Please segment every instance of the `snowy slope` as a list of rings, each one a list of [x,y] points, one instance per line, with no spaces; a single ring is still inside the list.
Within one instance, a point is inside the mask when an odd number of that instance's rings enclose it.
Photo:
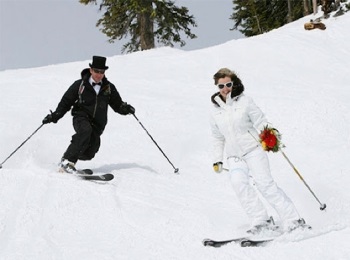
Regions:
[[[209,48],[187,52],[169,48],[164,48],[108,58],[108,79],[115,83],[124,100],[135,106],[137,116],[176,167],[180,167],[180,175],[175,175],[171,166],[132,116],[121,116],[110,111],[108,125],[103,136],[101,149],[93,161],[79,163],[77,167],[115,174],[115,179],[106,185],[79,180],[71,176],[58,174],[55,169],[73,133],[70,114],[66,115],[58,124],[45,125],[19,150],[0,169],[0,259],[233,259],[349,259],[348,243],[350,236],[350,195],[348,191],[350,167],[347,161],[350,152],[349,109],[350,14],[339,17],[326,20],[327,30],[304,31],[303,26],[310,16],[261,36],[231,41]],[[208,116],[211,96],[216,90],[211,76],[221,67],[228,67],[238,72],[246,87],[246,93],[252,97],[282,134],[287,154],[321,201],[327,203],[327,212],[320,211],[318,203],[280,154],[269,154],[273,174],[277,182],[293,200],[305,220],[314,227],[314,234],[325,233],[321,236],[298,242],[277,243],[265,248],[241,248],[231,245],[218,249],[202,247],[201,240],[206,237],[225,239],[239,235],[250,225],[231,188],[227,174],[216,175],[211,168]],[[79,77],[81,70],[88,66],[89,61],[84,61],[31,69],[0,71],[1,102],[0,107],[0,160],[2,161],[13,151],[37,128],[50,109],[54,109],[68,86]]]

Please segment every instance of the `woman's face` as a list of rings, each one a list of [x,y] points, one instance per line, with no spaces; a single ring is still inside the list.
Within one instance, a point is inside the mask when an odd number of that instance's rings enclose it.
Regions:
[[[219,78],[218,81],[217,86],[219,87],[219,91],[222,97],[224,97],[226,100],[226,96],[231,92],[233,83],[230,77],[227,76],[223,78]],[[228,83],[230,84],[227,84]]]

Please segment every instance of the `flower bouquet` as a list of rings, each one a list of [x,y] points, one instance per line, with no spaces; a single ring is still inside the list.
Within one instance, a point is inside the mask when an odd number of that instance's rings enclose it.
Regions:
[[[263,149],[266,151],[278,152],[282,146],[282,143],[280,142],[281,138],[281,136],[277,129],[266,126],[264,128],[259,135],[260,140],[259,140],[261,144]]]

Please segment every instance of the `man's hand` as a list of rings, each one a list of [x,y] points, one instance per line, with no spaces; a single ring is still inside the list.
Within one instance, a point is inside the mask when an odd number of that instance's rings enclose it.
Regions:
[[[51,113],[46,116],[43,120],[42,123],[44,124],[53,123],[57,123],[58,119],[59,121],[59,116],[57,112],[53,112],[50,110]]]
[[[133,114],[135,113],[135,109],[134,107],[130,105],[125,102],[120,106],[119,112],[120,110],[120,114],[124,115]]]

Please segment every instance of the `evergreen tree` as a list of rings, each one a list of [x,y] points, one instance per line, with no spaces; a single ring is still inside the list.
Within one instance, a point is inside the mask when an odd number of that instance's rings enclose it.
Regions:
[[[100,6],[100,10],[104,12],[102,17],[97,22],[96,27],[102,27],[101,31],[109,37],[109,42],[113,43],[116,40],[130,37],[130,41],[123,46],[122,52],[134,52],[134,51],[151,49],[155,47],[155,41],[166,46],[174,46],[174,43],[179,43],[181,47],[185,45],[185,41],[181,38],[180,33],[184,32],[187,38],[193,39],[197,36],[191,32],[190,26],[196,27],[197,26],[193,16],[189,14],[188,8],[175,6],[174,2],[169,0],[101,0]],[[97,5],[98,0],[78,0],[83,4],[93,4]]]
[[[235,30],[237,29],[247,37],[261,34],[280,27],[289,22],[298,19],[303,16],[303,12],[305,11],[304,0],[292,0],[294,1],[286,0],[233,0],[233,14],[229,17],[235,22],[234,27],[230,30]]]

